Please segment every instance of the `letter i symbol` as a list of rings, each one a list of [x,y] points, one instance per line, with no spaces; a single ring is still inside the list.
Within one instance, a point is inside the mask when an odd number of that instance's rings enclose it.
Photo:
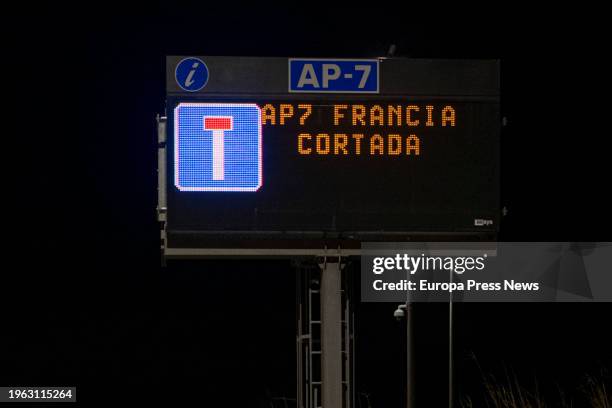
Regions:
[[[187,77],[185,82],[185,86],[188,87],[192,85],[195,81],[194,82],[193,77],[199,64],[200,63],[196,62],[192,65],[192,68],[189,73]]]

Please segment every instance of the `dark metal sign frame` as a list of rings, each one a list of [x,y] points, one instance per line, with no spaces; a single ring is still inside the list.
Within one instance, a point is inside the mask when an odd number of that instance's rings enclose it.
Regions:
[[[288,228],[265,229],[207,228],[176,228],[173,224],[173,181],[169,175],[173,168],[170,144],[173,140],[171,118],[174,107],[180,102],[198,102],[251,101],[260,100],[297,102],[306,100],[332,103],[350,100],[366,103],[405,99],[412,101],[441,101],[492,106],[493,117],[488,117],[492,147],[499,148],[500,121],[499,116],[499,60],[443,60],[388,58],[379,58],[379,94],[355,94],[333,93],[317,94],[288,92],[288,58],[220,57],[195,57],[205,61],[209,75],[206,85],[197,91],[189,92],[179,86],[175,78],[176,65],[186,57],[180,56],[168,56],[166,61],[167,67],[166,85],[167,97],[167,114],[158,118],[158,172],[159,182],[158,207],[159,219],[162,223],[162,238],[164,253],[167,258],[258,256],[339,256],[358,255],[361,241],[443,240],[489,240],[496,235],[499,223],[499,156],[491,158],[491,176],[497,183],[488,191],[482,192],[492,207],[486,225],[460,226],[449,221],[448,228],[435,227],[430,230],[423,227],[401,230],[371,228],[354,230],[346,229],[335,231],[329,228],[299,230]]]

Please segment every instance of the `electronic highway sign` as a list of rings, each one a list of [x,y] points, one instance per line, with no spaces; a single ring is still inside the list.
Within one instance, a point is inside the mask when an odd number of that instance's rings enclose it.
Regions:
[[[343,242],[403,237],[421,233],[450,234],[488,234],[497,232],[499,221],[499,149],[500,127],[499,96],[499,60],[435,60],[395,58],[340,59],[171,56],[167,58],[167,103],[165,119],[160,127],[160,204],[167,247],[183,250],[219,246],[248,247],[265,246],[336,245]]]

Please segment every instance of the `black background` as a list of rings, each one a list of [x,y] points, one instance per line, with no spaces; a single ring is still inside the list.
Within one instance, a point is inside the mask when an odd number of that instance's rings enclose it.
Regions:
[[[5,250],[2,271],[2,342],[0,381],[2,385],[76,385],[82,406],[121,395],[137,404],[175,398],[199,401],[202,406],[266,405],[270,396],[295,396],[295,276],[287,261],[257,262],[246,261],[189,263],[160,268],[158,224],[155,220],[156,152],[155,116],[164,106],[164,55],[169,54],[295,56],[314,57],[374,57],[383,54],[393,42],[402,56],[461,58],[502,58],[502,111],[510,124],[502,137],[502,204],[509,210],[502,222],[500,239],[510,241],[582,241],[609,240],[609,163],[606,103],[598,99],[604,76],[601,57],[606,50],[596,23],[579,28],[578,14],[565,24],[548,15],[520,14],[468,22],[416,24],[396,13],[338,10],[317,18],[279,9],[247,10],[231,17],[231,31],[222,19],[202,17],[220,10],[198,9],[192,4],[175,4],[156,17],[93,18],[6,17],[1,32],[8,45],[3,64],[10,71],[3,77],[8,92],[3,118],[3,149]],[[459,394],[483,395],[473,354],[486,372],[502,373],[505,363],[528,385],[536,381],[554,396],[557,383],[570,394],[585,376],[611,364],[608,304],[457,305],[456,352]],[[374,406],[399,406],[404,398],[404,328],[391,317],[395,304],[359,305],[357,364],[359,390],[371,393]],[[442,406],[446,398],[446,307],[417,304],[418,400],[426,406]],[[180,7],[188,7],[190,18],[175,16]]]

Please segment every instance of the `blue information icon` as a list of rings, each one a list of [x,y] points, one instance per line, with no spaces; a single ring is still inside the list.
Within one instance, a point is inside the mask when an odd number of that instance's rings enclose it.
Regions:
[[[262,144],[261,109],[255,104],[199,103],[180,103],[174,110],[174,142],[175,186],[181,191],[238,192],[255,192],[262,186]]]
[[[193,57],[182,59],[177,65],[175,71],[175,78],[178,85],[183,89],[190,92],[194,92],[203,88],[208,81],[209,75],[208,69],[205,63],[201,59]]]

